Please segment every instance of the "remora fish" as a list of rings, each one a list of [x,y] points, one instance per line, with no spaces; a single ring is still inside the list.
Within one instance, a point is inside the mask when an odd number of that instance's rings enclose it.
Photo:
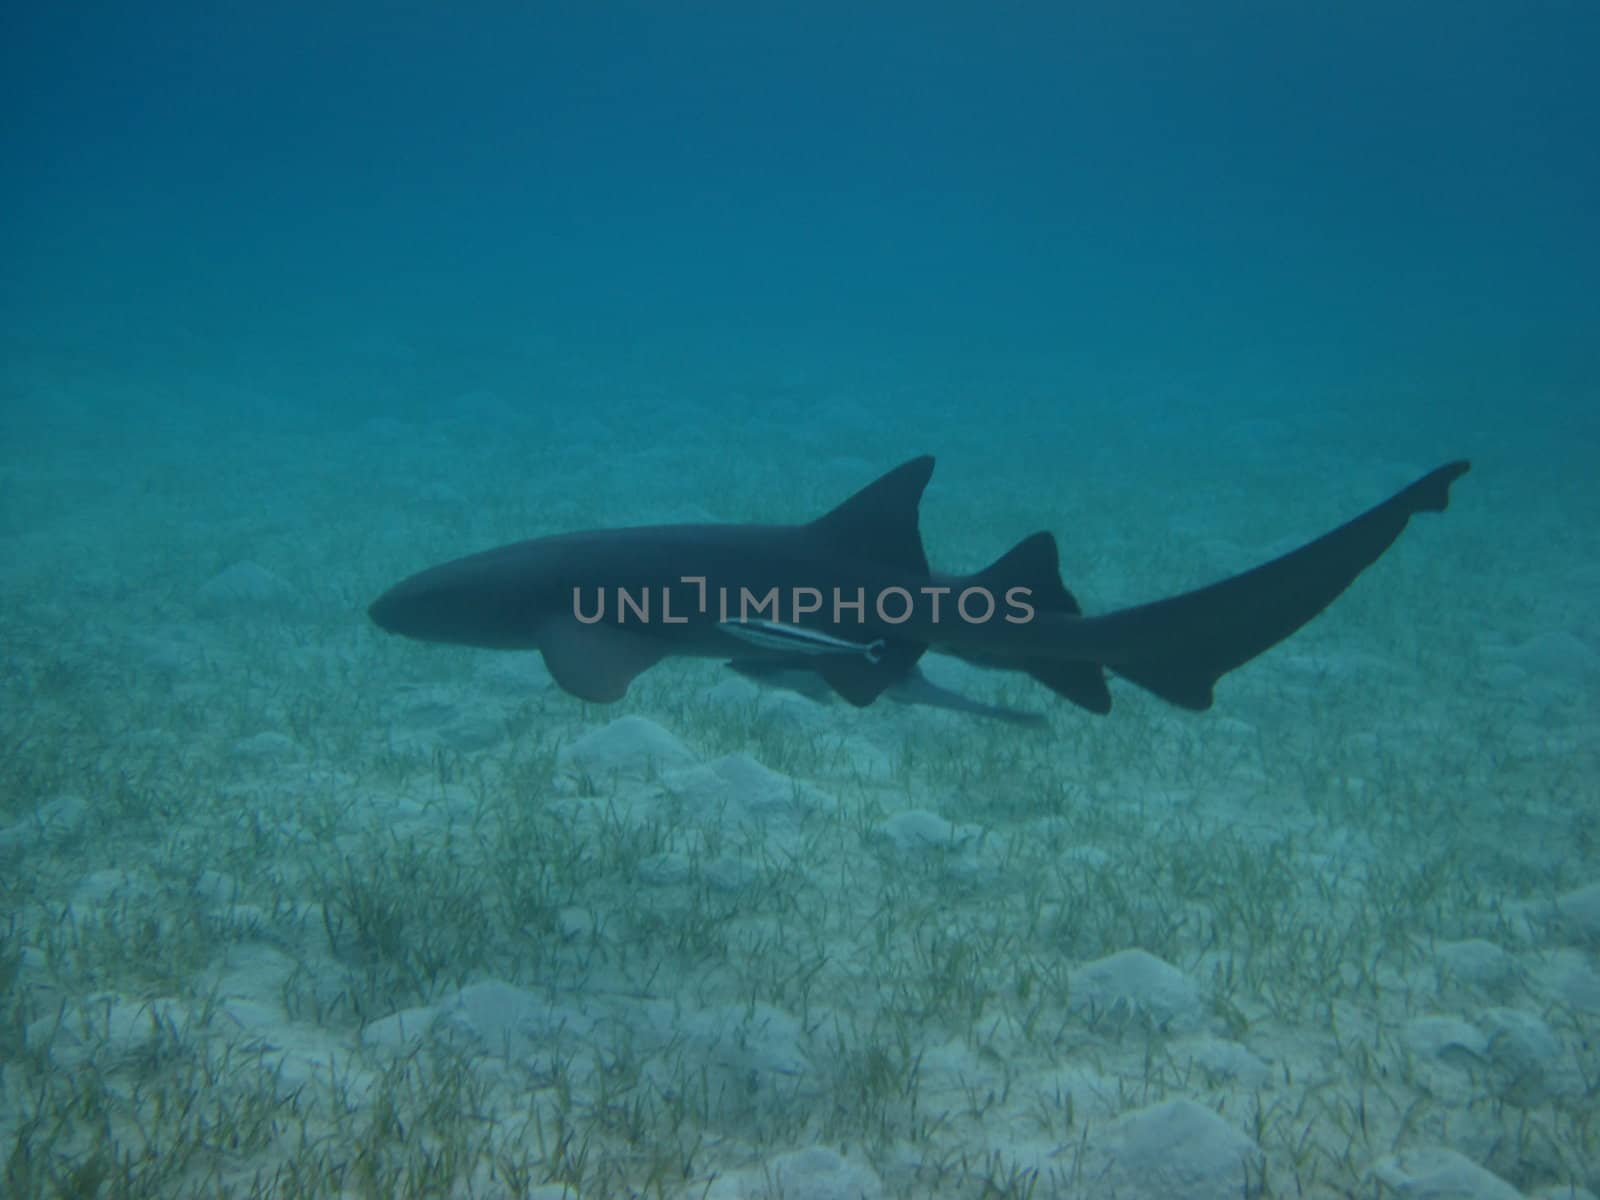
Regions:
[[[719,622],[719,628],[731,635],[763,649],[783,654],[806,656],[833,654],[860,655],[873,664],[880,661],[885,648],[883,639],[879,638],[867,643],[854,642],[838,636],[802,626],[762,619]]]

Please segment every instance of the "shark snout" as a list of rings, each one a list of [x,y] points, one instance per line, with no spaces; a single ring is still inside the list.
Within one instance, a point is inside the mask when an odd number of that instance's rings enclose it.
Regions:
[[[436,570],[411,576],[389,587],[370,604],[367,611],[370,619],[385,632],[402,636],[430,640],[438,636],[442,609],[448,611],[448,605],[440,605],[441,591],[435,580]]]
[[[523,603],[516,589],[480,586],[478,566],[469,560],[466,564],[448,564],[421,572],[392,586],[372,601],[367,610],[370,620],[385,632],[415,640],[498,649],[520,649],[537,647],[538,606]]]
[[[390,589],[381,595],[369,605],[367,612],[370,619],[380,628],[389,633],[401,634],[405,633],[401,621],[403,606],[395,595],[395,589]]]

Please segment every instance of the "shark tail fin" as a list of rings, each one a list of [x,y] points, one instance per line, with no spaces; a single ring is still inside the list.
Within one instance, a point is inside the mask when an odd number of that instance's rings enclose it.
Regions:
[[[1188,709],[1203,710],[1212,704],[1214,684],[1223,676],[1285,639],[1320,613],[1393,544],[1415,514],[1446,510],[1451,485],[1470,469],[1466,461],[1441,466],[1339,528],[1272,561],[1217,583],[1168,599],[1085,619],[1085,628],[1105,647],[1105,659],[1113,673],[1172,703]]]
[[[1000,596],[1014,588],[1027,588],[1027,601],[1037,610],[1081,616],[1081,606],[1061,581],[1057,542],[1050,532],[1040,532],[1027,537],[971,579],[973,584]],[[1109,713],[1112,704],[1103,668],[1098,663],[1039,659],[1021,664],[1021,669],[1031,677],[1077,706],[1098,714]]]

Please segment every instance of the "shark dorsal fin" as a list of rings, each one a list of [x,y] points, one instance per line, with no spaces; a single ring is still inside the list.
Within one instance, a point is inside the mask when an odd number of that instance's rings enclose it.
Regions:
[[[974,581],[997,592],[1013,587],[1027,587],[1030,591],[1030,602],[1041,610],[1081,616],[1081,609],[1076,599],[1065,587],[1060,579],[1059,554],[1054,536],[1048,532],[1038,532],[1024,539],[986,568],[973,577]]]
[[[1082,614],[1080,604],[1060,579],[1058,548],[1054,536],[1047,532],[1040,532],[1026,538],[973,578],[996,593],[1015,587],[1028,588],[1028,602],[1041,611],[1077,616]],[[1101,664],[1087,661],[1060,661],[1037,659],[1020,663],[1027,674],[1068,700],[1092,712],[1102,714],[1109,712],[1112,702]]]
[[[934,457],[926,455],[910,460],[880,477],[810,524],[809,528],[840,550],[922,575],[930,573],[917,522],[919,503],[934,467]]]

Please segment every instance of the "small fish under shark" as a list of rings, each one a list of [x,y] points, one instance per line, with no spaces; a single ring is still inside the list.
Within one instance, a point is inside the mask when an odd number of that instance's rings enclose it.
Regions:
[[[735,672],[763,686],[792,692],[819,703],[828,703],[833,696],[825,680],[807,659],[830,654],[860,655],[871,663],[881,659],[885,646],[882,638],[863,643],[805,627],[762,619],[723,622],[723,630],[760,648],[778,651],[795,657],[734,659],[724,664]],[[933,708],[993,719],[1037,729],[1048,725],[1040,714],[974,700],[929,679],[919,665],[913,665],[908,673],[883,693],[891,700],[907,705]]]
[[[910,706],[930,708],[995,720],[1022,727],[1041,729],[1048,727],[1048,720],[1040,713],[979,701],[930,680],[918,664],[883,693],[889,700]],[[761,686],[792,692],[824,705],[833,699],[833,693],[824,680],[815,670],[778,661],[757,659],[732,659],[724,665]]]

